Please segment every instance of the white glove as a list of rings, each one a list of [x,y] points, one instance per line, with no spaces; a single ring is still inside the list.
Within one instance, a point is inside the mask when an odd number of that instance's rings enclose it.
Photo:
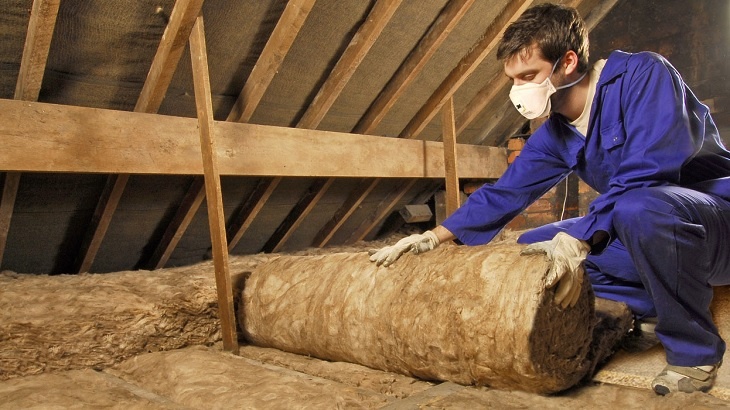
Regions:
[[[430,230],[420,234],[414,234],[400,240],[394,245],[384,247],[378,250],[369,250],[370,257],[369,260],[379,266],[382,265],[387,267],[396,261],[402,255],[406,252],[410,251],[417,254],[432,250],[440,244],[438,237]]]
[[[546,281],[546,288],[551,288],[558,284],[554,299],[555,303],[560,305],[564,308],[575,306],[579,298],[585,272],[583,264],[591,247],[586,242],[575,238],[563,232],[559,232],[551,241],[539,242],[529,245],[520,254],[527,255],[545,253],[552,262]]]

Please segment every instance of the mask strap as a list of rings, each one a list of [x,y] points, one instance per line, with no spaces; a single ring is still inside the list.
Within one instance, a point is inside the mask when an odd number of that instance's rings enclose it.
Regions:
[[[582,76],[573,82],[568,84],[563,85],[556,87],[555,88],[556,91],[559,90],[571,87],[580,82],[587,75],[586,71]],[[554,65],[550,75],[548,78],[552,77],[553,74],[557,66],[560,61],[560,58]]]

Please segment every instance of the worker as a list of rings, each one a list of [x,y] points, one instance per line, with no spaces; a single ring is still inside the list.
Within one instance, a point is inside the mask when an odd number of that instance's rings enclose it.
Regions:
[[[589,42],[584,22],[575,9],[548,3],[531,7],[507,28],[498,46],[497,58],[504,63],[504,72],[513,82],[509,97],[517,110],[528,119],[549,117],[529,138],[520,154],[495,183],[482,185],[458,210],[433,229],[401,239],[394,245],[371,251],[370,260],[380,265],[389,266],[405,252],[422,253],[433,249],[441,243],[456,239],[468,246],[488,243],[510,220],[573,172],[599,193],[583,217],[552,223],[523,234],[517,242],[529,244],[522,253],[545,253],[551,261],[545,287],[554,288],[554,299],[561,309],[570,309],[576,302],[586,273],[596,296],[627,303],[637,322],[655,323],[654,333],[665,349],[667,366],[651,381],[656,394],[710,390],[725,352],[725,344],[712,320],[710,309],[714,286],[730,284],[730,152],[724,146],[707,107],[700,102],[667,59],[652,52],[629,53],[617,51],[589,66]]]

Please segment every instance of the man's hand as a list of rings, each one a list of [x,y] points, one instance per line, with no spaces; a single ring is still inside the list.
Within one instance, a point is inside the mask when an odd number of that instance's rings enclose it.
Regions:
[[[551,288],[557,285],[554,302],[565,308],[569,306],[573,307],[579,299],[583,278],[585,274],[583,263],[591,249],[587,242],[579,240],[563,232],[559,232],[551,241],[539,242],[529,245],[520,254],[527,255],[541,253],[545,253],[552,262],[546,282],[546,288]]]
[[[369,250],[370,257],[369,260],[379,266],[382,265],[387,267],[396,261],[402,255],[406,252],[410,251],[416,254],[429,251],[437,247],[440,243],[438,237],[431,231],[427,231],[422,234],[415,234],[402,239],[394,245],[384,247],[378,250]]]

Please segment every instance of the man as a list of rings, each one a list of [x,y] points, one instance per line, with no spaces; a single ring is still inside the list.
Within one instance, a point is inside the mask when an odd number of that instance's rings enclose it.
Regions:
[[[588,35],[583,21],[574,9],[546,3],[529,9],[506,30],[498,48],[498,58],[504,62],[504,73],[514,81],[509,98],[526,118],[550,117],[528,140],[520,155],[494,185],[486,185],[473,193],[465,204],[435,229],[400,240],[397,244],[371,252],[371,261],[388,266],[407,250],[419,254],[455,238],[467,245],[486,244],[515,216],[572,172],[600,193],[584,217],[559,222],[525,233],[517,242],[530,244],[525,253],[545,252],[552,262],[547,286],[556,286],[554,301],[567,310],[576,303],[580,286],[586,271],[597,296],[627,303],[638,321],[656,322],[655,333],[665,348],[668,365],[651,383],[655,393],[707,391],[712,386],[726,347],[713,322],[709,308],[713,293],[712,286],[730,284],[730,154],[722,143],[706,106],[700,103],[672,66],[663,57],[649,52],[630,54],[618,51],[588,68]]]

